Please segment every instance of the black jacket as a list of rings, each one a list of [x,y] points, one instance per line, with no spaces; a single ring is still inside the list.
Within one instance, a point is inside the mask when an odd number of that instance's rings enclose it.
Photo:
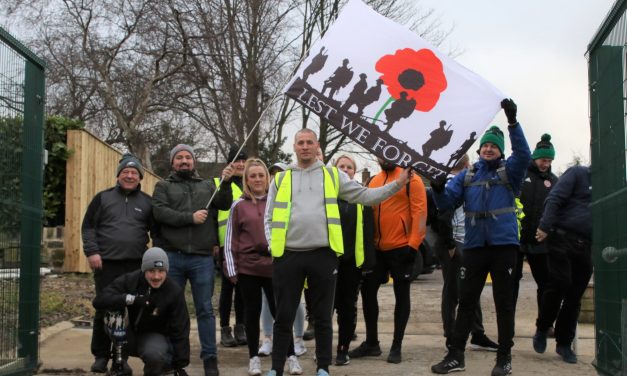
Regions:
[[[592,220],[590,204],[591,202],[591,184],[590,171],[589,167],[583,166],[573,166],[564,173],[545,201],[545,206],[543,216],[540,222],[539,228],[547,233],[555,229],[561,229],[578,235],[588,240],[592,240]]]
[[[211,255],[213,246],[217,243],[217,239],[215,213],[210,213],[204,223],[197,225],[193,223],[193,213],[198,210],[204,209],[215,189],[215,183],[210,180],[204,180],[197,176],[189,178],[183,178],[173,171],[166,180],[158,182],[153,193],[153,214],[160,227],[160,235],[155,245],[160,247],[167,251],[181,251],[185,253],[205,255]],[[229,210],[232,203],[232,191],[230,181],[222,183],[211,204],[211,208],[221,210]]]
[[[81,233],[84,246],[84,252],[88,257],[95,254],[99,254],[103,260],[119,260],[140,259],[147,248],[147,244],[149,240],[148,231],[154,239],[156,227],[152,214],[151,197],[138,188],[128,193],[122,190],[118,184],[116,186],[98,193],[89,204],[82,223]]]
[[[341,262],[349,262],[355,265],[356,228],[357,224],[357,205],[349,203],[343,200],[338,199],[344,249],[344,253],[341,257]],[[362,218],[363,226],[364,256],[364,261],[361,267],[363,271],[368,271],[372,270],[376,261],[376,252],[374,244],[374,218],[372,208],[368,206],[363,206]]]
[[[521,244],[537,245],[538,243],[535,238],[537,228],[538,228],[544,209],[544,202],[552,188],[555,186],[558,180],[557,176],[552,173],[550,169],[545,172],[540,172],[532,160],[527,170],[527,175],[522,184],[520,198],[525,216],[522,220],[521,239]]]
[[[120,276],[104,289],[93,301],[93,305],[96,309],[121,310],[128,308],[129,329],[138,334],[143,333],[160,333],[169,339],[173,348],[172,368],[184,368],[189,364],[190,352],[189,336],[190,330],[190,322],[184,292],[175,282],[167,278],[159,289],[151,289],[141,270],[137,270]],[[126,298],[127,294],[138,296],[139,295],[149,296],[150,304],[146,310],[134,305],[126,307]]]

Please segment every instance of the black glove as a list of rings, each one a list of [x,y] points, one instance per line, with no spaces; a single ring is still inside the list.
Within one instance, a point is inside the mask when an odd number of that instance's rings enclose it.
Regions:
[[[509,98],[505,98],[501,103],[501,106],[503,109],[507,118],[509,124],[512,125],[517,123],[516,114],[517,116],[517,106],[513,100]]]
[[[187,372],[182,368],[174,370],[174,376],[188,376]]]
[[[137,295],[133,303],[133,306],[140,307],[148,307],[151,305],[151,301],[149,296],[141,295]]]
[[[440,193],[444,192],[445,187],[446,183],[446,180],[442,179],[443,180],[431,180],[430,183],[431,189],[436,193]]]

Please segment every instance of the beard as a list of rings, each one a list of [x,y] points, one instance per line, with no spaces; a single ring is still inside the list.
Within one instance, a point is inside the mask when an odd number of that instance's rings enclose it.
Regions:
[[[192,177],[194,173],[194,170],[188,169],[183,169],[176,171],[176,173],[179,177],[186,179],[188,179]]]
[[[384,161],[379,163],[382,170],[389,172],[392,171],[396,168],[396,165],[392,163],[387,161]]]

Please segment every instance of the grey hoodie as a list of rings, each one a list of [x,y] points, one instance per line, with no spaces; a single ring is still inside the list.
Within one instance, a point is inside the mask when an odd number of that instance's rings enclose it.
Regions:
[[[308,251],[323,247],[329,247],[327,225],[324,201],[323,182],[324,178],[322,168],[324,164],[317,160],[313,165],[305,169],[301,168],[296,165],[290,165],[289,168],[292,172],[292,203],[286,241],[286,249],[293,251]],[[351,203],[358,203],[369,206],[374,205],[388,198],[398,191],[402,186],[394,181],[380,188],[370,189],[349,178],[344,172],[339,171],[339,198]],[[273,180],[269,190],[264,221],[265,233],[269,244],[271,244],[271,227],[272,215],[277,189]]]

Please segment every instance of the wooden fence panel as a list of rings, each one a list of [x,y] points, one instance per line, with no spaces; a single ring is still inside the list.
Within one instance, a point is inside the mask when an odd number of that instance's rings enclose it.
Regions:
[[[65,246],[64,272],[91,272],[84,254],[81,236],[81,224],[88,205],[97,193],[116,184],[116,170],[122,155],[122,153],[86,131],[78,130],[70,130],[67,134],[67,145],[74,152],[67,162],[66,169],[66,207],[64,248]],[[161,178],[146,169],[141,184],[142,191],[152,195],[156,183]]]

